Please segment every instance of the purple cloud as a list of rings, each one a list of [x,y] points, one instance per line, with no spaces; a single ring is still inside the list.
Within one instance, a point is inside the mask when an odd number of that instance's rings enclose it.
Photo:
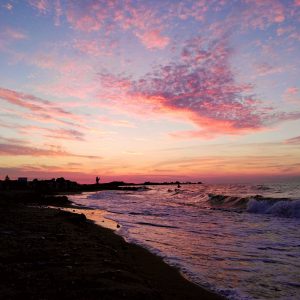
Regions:
[[[124,107],[140,112],[142,107],[146,108],[148,113],[171,114],[190,120],[200,128],[196,130],[171,133],[175,137],[201,137],[210,138],[220,134],[237,134],[261,130],[279,122],[300,119],[300,112],[278,112],[272,107],[263,106],[261,101],[253,94],[253,88],[251,84],[238,83],[235,79],[235,75],[230,66],[230,60],[234,52],[229,46],[227,36],[217,40],[209,41],[201,37],[197,37],[186,42],[178,59],[165,65],[160,65],[138,80],[133,80],[129,77],[106,74],[100,74],[102,86],[107,90],[101,96],[110,99],[112,107],[124,103]]]
[[[229,60],[232,54],[232,50],[228,45],[226,38],[217,41],[207,42],[200,38],[196,38],[187,42],[181,53],[181,59],[164,66],[158,66],[155,71],[149,73],[144,77],[133,83],[133,87],[131,91],[131,95],[138,95],[151,100],[157,105],[157,109],[178,112],[186,115],[194,122],[201,127],[221,133],[235,133],[243,131],[260,129],[263,125],[261,108],[258,107],[259,102],[250,94],[251,90],[251,85],[247,84],[239,84],[235,81],[234,76],[229,64]]]

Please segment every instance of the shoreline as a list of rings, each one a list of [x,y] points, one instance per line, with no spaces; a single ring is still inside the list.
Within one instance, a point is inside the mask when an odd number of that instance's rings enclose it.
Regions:
[[[121,226],[115,221],[111,219],[105,217],[104,215],[107,211],[103,210],[91,208],[85,206],[77,207],[79,206],[69,207],[64,207],[49,206],[43,208],[48,208],[52,209],[61,210],[75,214],[84,214],[88,221],[92,222],[93,223],[98,226],[114,231],[118,230]]]
[[[138,245],[128,243],[120,236],[111,230],[88,221],[84,215],[67,212],[58,209],[35,206],[28,206],[21,203],[15,203],[11,200],[0,200],[0,216],[2,221],[0,225],[1,244],[0,249],[0,268],[3,279],[0,283],[0,298],[7,299],[29,298],[34,299],[52,299],[56,298],[73,299],[189,299],[224,299],[223,297],[213,293],[185,279],[178,270],[164,262],[161,258]]]

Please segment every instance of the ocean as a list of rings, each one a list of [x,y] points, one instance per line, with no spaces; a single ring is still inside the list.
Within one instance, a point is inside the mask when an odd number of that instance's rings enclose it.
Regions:
[[[213,185],[199,184],[183,185],[179,188],[171,185],[142,186],[138,191],[103,191],[70,196],[75,203],[105,211],[105,217],[118,222],[121,226],[117,233],[124,237],[127,241],[141,245],[164,259],[167,263],[178,268],[185,277],[199,285],[223,295],[230,299],[300,299],[300,183],[277,184],[241,184]]]

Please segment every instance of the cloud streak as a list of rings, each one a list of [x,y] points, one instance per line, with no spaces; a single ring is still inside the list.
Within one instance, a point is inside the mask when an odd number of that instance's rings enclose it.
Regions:
[[[58,128],[49,128],[34,126],[19,126],[19,131],[26,134],[31,134],[35,132],[40,133],[45,137],[56,139],[69,140],[81,141],[85,141],[85,134],[82,132],[74,129]]]
[[[289,144],[296,145],[300,144],[300,136],[298,136],[285,140],[285,144]]]
[[[48,0],[29,0],[29,4],[35,8],[41,13],[46,13],[50,6],[50,4]]]
[[[28,110],[40,118],[48,120],[51,119],[55,120],[56,119],[65,119],[78,122],[82,119],[68,111],[65,110],[55,105],[51,102],[29,94],[26,94],[8,89],[2,88],[0,86],[0,99],[10,104],[15,105]]]
[[[72,157],[83,158],[94,159],[98,159],[102,158],[98,156],[86,155],[75,154],[64,150],[52,148],[48,149],[36,147],[26,146],[28,145],[22,145],[14,143],[0,143],[0,156],[33,156],[37,157],[41,156],[60,157]]]
[[[9,52],[9,46],[14,43],[24,40],[28,39],[28,37],[24,32],[24,31],[11,27],[4,27],[4,25],[2,29],[1,27],[0,38],[0,51],[7,52]]]

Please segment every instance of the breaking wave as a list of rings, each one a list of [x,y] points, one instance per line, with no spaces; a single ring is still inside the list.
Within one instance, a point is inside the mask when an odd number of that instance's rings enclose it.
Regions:
[[[300,218],[300,200],[294,200],[286,198],[267,198],[259,195],[248,197],[241,197],[221,195],[209,194],[209,203],[212,209],[216,209],[227,210],[238,212],[244,212],[259,214],[268,214],[280,217],[295,218]]]
[[[247,205],[247,212],[254,213],[269,214],[281,217],[298,218],[300,218],[300,200],[281,200],[275,201],[250,199]]]

